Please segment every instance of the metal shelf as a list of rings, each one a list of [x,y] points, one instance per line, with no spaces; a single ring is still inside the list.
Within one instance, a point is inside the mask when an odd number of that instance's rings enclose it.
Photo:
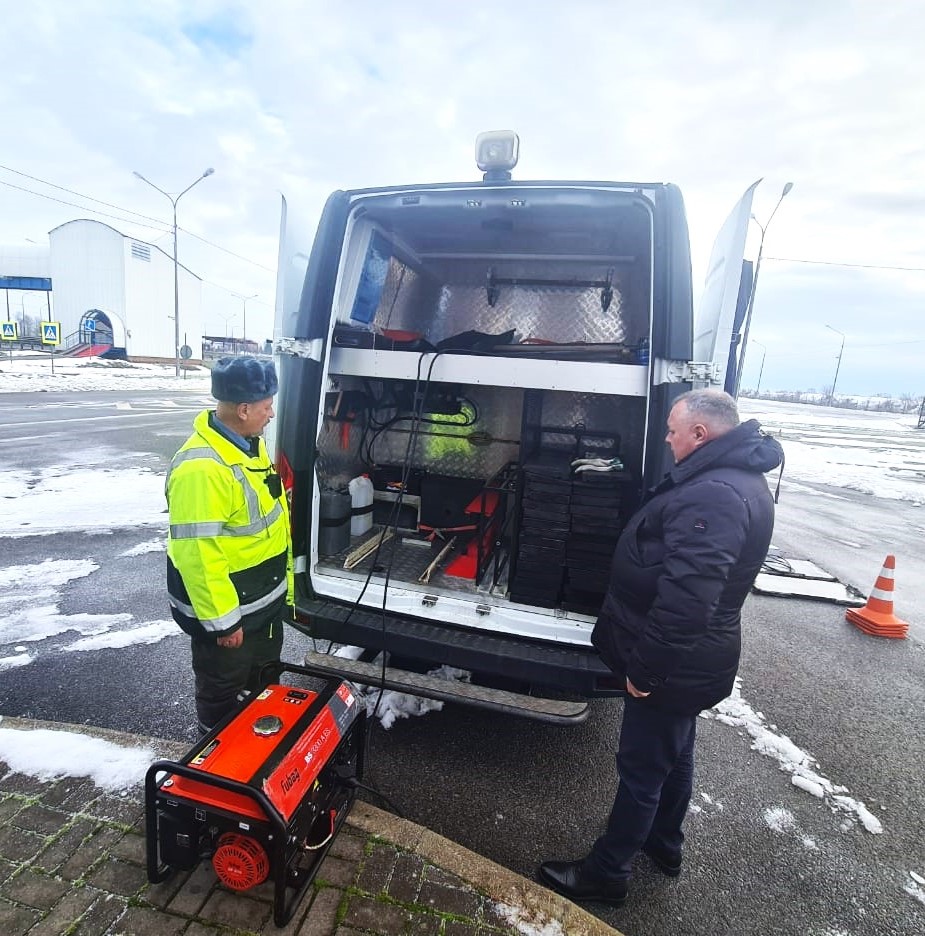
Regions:
[[[335,347],[331,350],[329,372],[333,375],[361,376],[388,379],[414,380],[419,371],[422,379],[426,379],[432,361],[431,381],[512,388],[539,389],[610,394],[619,396],[646,397],[648,388],[648,365],[506,356],[482,356],[459,354],[443,354],[433,363],[433,355],[425,354],[419,368],[420,352]]]

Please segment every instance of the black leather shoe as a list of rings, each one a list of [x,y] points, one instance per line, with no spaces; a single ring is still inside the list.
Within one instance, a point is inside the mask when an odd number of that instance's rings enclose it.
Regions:
[[[627,894],[627,881],[623,879],[608,880],[587,877],[583,872],[584,860],[570,861],[548,861],[540,865],[539,878],[547,886],[558,893],[573,901],[591,901],[605,903],[615,907],[620,907],[624,904]]]
[[[682,861],[682,854],[680,850],[675,851],[648,845],[643,846],[643,851],[659,869],[666,875],[670,877],[676,877],[680,876]]]

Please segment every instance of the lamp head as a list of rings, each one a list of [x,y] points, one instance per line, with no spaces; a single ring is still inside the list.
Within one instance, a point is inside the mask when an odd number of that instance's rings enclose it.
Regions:
[[[781,198],[785,197],[789,193],[793,187],[793,182],[787,182],[784,186],[782,191]]]
[[[493,131],[478,134],[476,141],[476,161],[479,169],[484,172],[486,181],[510,179],[512,169],[517,165],[519,154],[519,137],[514,131]]]
[[[209,176],[214,173],[214,168],[209,167],[205,170],[202,176],[204,178]]]

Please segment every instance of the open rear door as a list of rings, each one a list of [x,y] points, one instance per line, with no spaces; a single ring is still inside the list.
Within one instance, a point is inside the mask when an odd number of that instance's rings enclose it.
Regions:
[[[720,229],[713,246],[703,292],[695,317],[693,345],[693,361],[697,363],[713,363],[718,371],[718,385],[721,389],[725,384],[729,362],[736,359],[730,352],[740,287],[745,246],[754,192],[761,178],[746,190]]]

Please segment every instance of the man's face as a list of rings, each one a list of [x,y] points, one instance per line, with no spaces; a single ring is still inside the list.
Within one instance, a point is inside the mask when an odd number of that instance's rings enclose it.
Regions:
[[[247,437],[260,435],[274,415],[271,397],[251,403],[243,403],[238,406],[238,414],[244,430],[241,434]]]
[[[688,412],[686,404],[682,401],[674,406],[670,412],[667,422],[668,430],[665,440],[671,449],[675,463],[679,463],[707,440],[707,434],[706,429],[702,423],[697,423]]]

